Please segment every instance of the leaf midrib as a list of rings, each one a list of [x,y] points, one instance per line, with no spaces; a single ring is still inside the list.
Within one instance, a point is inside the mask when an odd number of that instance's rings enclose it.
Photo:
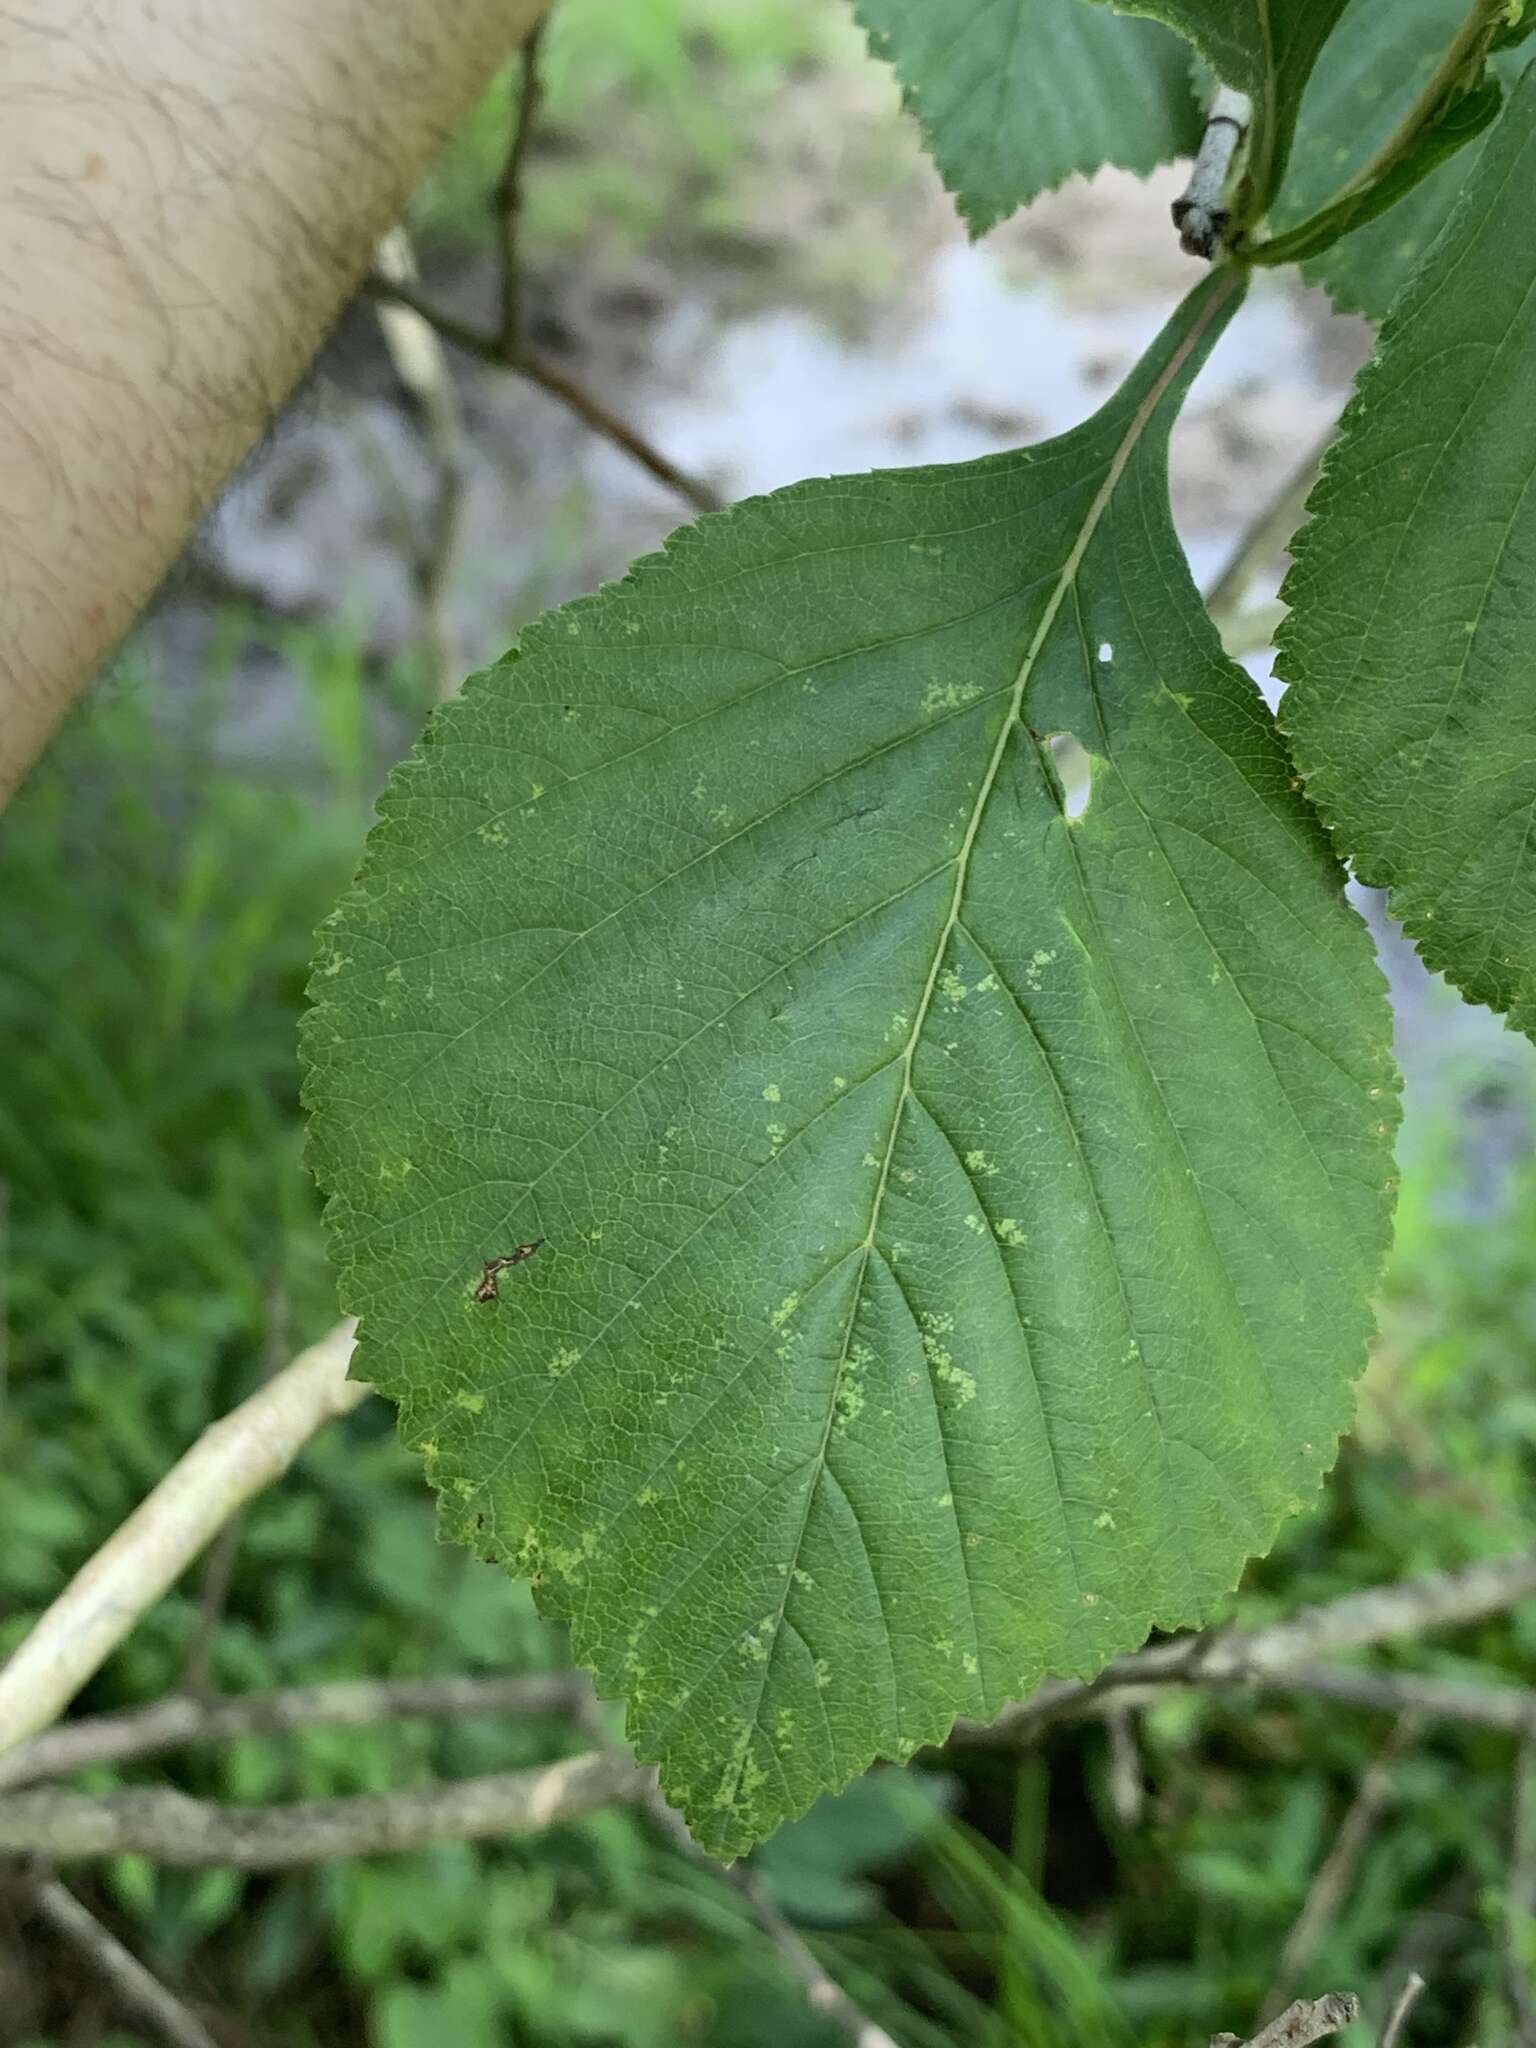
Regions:
[[[876,1242],[895,1152],[909,1102],[916,1098],[912,1083],[913,1066],[949,947],[959,924],[975,846],[1038,660],[1144,431],[1239,282],[1235,271],[1207,302],[1135,410],[1061,568],[1011,688],[1008,705],[955,860],[955,885],[946,917],[937,940],[910,1034],[895,1062],[902,1077],[864,1237],[854,1249],[860,1257],[840,1353],[832,1375],[826,1414],[798,1529],[784,1575],[782,1597],[761,1664],[757,1695],[741,1741],[729,1802],[738,1798],[752,1736],[756,1731],[820,1479],[827,1466],[827,1456],[869,1264]]]

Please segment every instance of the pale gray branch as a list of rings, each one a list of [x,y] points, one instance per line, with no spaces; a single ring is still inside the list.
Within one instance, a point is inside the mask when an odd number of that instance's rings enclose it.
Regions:
[[[173,1695],[142,1709],[84,1719],[52,1729],[0,1757],[0,1789],[53,1778],[88,1765],[125,1762],[179,1747],[252,1735],[275,1735],[321,1726],[358,1726],[404,1718],[457,1719],[475,1715],[568,1714],[576,1708],[585,1679],[575,1671],[519,1676],[454,1676],[416,1679],[347,1681],[239,1696]]]
[[[1319,1999],[1298,2001],[1266,2026],[1245,2045],[1237,2035],[1226,2033],[1213,2037],[1210,2048],[1310,2048],[1312,2044],[1336,2034],[1360,2016],[1360,2002],[1353,1994],[1328,1994]]]
[[[1414,2006],[1426,1987],[1424,1978],[1416,1972],[1410,1974],[1388,2014],[1379,2039],[1378,2048],[1397,2048],[1403,2037],[1408,2019]]]
[[[1257,1630],[1218,1630],[1176,1638],[1115,1659],[1092,1681],[1047,1681],[985,1728],[966,1722],[957,1723],[956,1738],[976,1742],[1026,1741],[1055,1719],[1097,1710],[1111,1697],[1129,1692],[1151,1693],[1167,1686],[1242,1686],[1323,1692],[1361,1704],[1409,1708],[1521,1730],[1529,1723],[1533,1701],[1524,1689],[1458,1686],[1424,1679],[1330,1670],[1315,1659],[1470,1623],[1503,1611],[1536,1592],[1536,1548],[1498,1559],[1352,1594]]]
[[[22,1791],[0,1798],[0,1854],[37,1854],[55,1862],[135,1852],[167,1866],[270,1869],[408,1850],[433,1842],[538,1833],[611,1802],[642,1798],[652,1780],[623,1756],[588,1753],[537,1769],[501,1773],[385,1795],[262,1807],[223,1806],[167,1789],[133,1790],[99,1797],[51,1788]]]

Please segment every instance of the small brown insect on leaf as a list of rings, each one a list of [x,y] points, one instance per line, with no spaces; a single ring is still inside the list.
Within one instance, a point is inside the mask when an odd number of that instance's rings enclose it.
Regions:
[[[473,1298],[481,1304],[499,1301],[499,1280],[502,1273],[521,1264],[539,1250],[545,1240],[541,1238],[518,1246],[509,1254],[494,1257],[484,1262],[482,1279],[475,1289]]]

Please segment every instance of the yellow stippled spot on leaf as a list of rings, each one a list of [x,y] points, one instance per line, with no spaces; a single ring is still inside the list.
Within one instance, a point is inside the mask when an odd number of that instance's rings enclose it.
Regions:
[[[485,1397],[483,1393],[461,1389],[454,1395],[455,1405],[472,1414],[479,1414],[485,1407]]]
[[[796,1311],[800,1304],[800,1295],[792,1292],[784,1298],[777,1309],[772,1312],[770,1320],[774,1328],[782,1328]]]
[[[923,1313],[919,1318],[921,1344],[933,1378],[953,1391],[959,1405],[964,1405],[974,1398],[977,1390],[975,1378],[958,1366],[943,1339],[954,1331],[955,1321],[951,1313]]]
[[[866,1404],[864,1378],[870,1365],[874,1362],[874,1355],[869,1346],[859,1343],[851,1347],[840,1376],[834,1406],[834,1434],[843,1434],[862,1412]]]
[[[762,1090],[762,1099],[767,1102],[775,1104],[781,1102],[781,1090],[777,1084],[770,1083]]]
[[[1002,1244],[1015,1248],[1021,1248],[1027,1242],[1026,1235],[1016,1220],[1010,1216],[999,1220],[994,1227],[995,1236]]]
[[[986,1177],[995,1177],[1000,1170],[983,1149],[969,1150],[965,1155],[965,1165],[970,1172]]]
[[[972,702],[981,694],[980,685],[974,683],[938,682],[929,683],[920,707],[924,715],[933,716],[943,712],[955,711]]]

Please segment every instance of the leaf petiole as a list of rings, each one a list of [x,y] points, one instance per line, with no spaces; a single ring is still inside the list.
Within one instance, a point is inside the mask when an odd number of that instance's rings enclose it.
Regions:
[[[1428,174],[1484,131],[1499,112],[1503,96],[1497,82],[1483,75],[1486,60],[1504,32],[1515,32],[1517,24],[1510,0],[1475,0],[1427,83],[1395,132],[1325,205],[1292,228],[1268,239],[1239,239],[1235,252],[1252,264],[1268,267],[1311,258],[1396,204]]]

